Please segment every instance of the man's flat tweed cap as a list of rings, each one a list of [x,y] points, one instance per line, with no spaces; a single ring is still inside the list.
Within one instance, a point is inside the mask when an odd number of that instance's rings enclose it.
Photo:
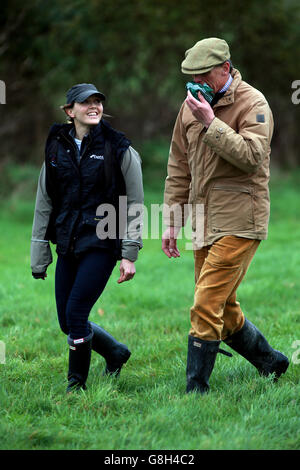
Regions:
[[[230,54],[229,47],[225,40],[217,38],[208,38],[197,42],[194,46],[185,52],[185,58],[181,65],[181,69],[184,74],[200,74],[208,72],[216,66],[221,64],[230,59]]]

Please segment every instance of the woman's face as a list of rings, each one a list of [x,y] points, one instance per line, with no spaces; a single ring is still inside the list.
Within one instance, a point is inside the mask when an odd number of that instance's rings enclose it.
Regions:
[[[69,116],[74,119],[74,124],[82,126],[91,126],[96,125],[100,122],[103,112],[103,106],[101,101],[98,95],[92,95],[81,103],[75,102],[72,108],[67,108],[66,111]]]

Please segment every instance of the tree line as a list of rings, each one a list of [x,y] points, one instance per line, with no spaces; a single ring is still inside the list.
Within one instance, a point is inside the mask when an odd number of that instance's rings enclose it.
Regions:
[[[299,79],[300,5],[298,0],[251,0],[245,3],[239,0],[221,1],[189,0],[185,2],[173,0],[88,0],[26,0],[2,0],[0,24],[0,79],[6,84],[6,104],[1,106],[1,125],[0,130],[2,162],[9,158],[19,162],[41,162],[43,146],[50,124],[65,120],[59,105],[64,104],[67,89],[77,82],[92,82],[106,95],[105,112],[111,115],[111,125],[126,132],[133,142],[143,142],[160,138],[170,138],[178,110],[185,97],[185,83],[188,78],[181,73],[180,66],[185,51],[202,38],[214,36],[224,38],[230,45],[233,65],[240,70],[243,79],[265,93],[273,112],[275,121],[272,160],[280,166],[295,166],[300,164],[298,148],[299,105],[292,102],[292,83]]]

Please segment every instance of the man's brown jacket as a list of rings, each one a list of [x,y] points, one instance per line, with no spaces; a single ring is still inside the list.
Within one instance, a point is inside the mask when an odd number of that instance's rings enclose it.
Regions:
[[[192,227],[199,245],[210,245],[222,236],[233,235],[253,239],[267,239],[270,204],[268,184],[269,175],[270,144],[273,131],[273,119],[271,110],[263,94],[242,80],[239,70],[232,69],[233,81],[225,94],[214,107],[215,118],[207,130],[194,117],[187,104],[183,103],[176,121],[171,142],[168,164],[168,174],[165,185],[165,202],[164,221],[167,226],[184,226],[185,220],[183,206],[189,203],[192,207]],[[168,208],[177,206],[177,210],[170,212]]]

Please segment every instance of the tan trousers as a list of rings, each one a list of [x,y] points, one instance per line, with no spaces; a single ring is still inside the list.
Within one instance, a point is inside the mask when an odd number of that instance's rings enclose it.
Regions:
[[[244,316],[239,303],[236,299],[236,291],[246,273],[252,259],[260,242],[259,240],[253,240],[231,236],[225,236],[213,244],[194,251],[195,267],[195,280],[196,284],[195,289],[194,304],[191,310],[191,328],[189,334],[204,340],[224,340],[230,335],[240,330],[244,323]]]

